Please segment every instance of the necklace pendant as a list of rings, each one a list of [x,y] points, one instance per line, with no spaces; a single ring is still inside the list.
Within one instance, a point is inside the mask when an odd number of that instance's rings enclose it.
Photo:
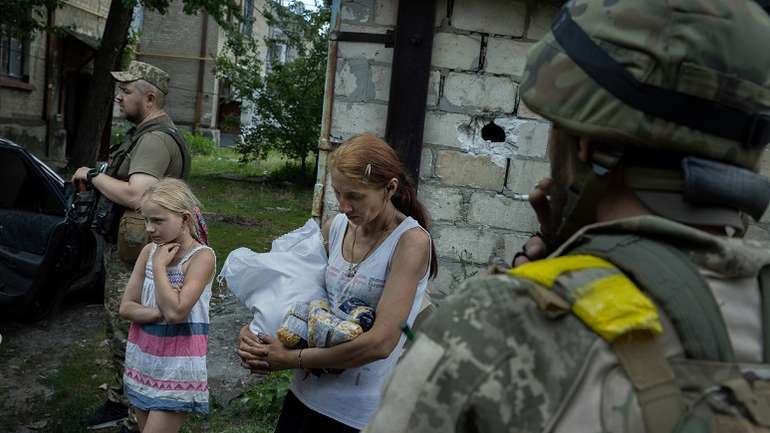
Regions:
[[[358,268],[358,264],[356,264],[350,263],[348,267],[347,272],[346,274],[348,278],[350,278],[354,277],[356,273]]]

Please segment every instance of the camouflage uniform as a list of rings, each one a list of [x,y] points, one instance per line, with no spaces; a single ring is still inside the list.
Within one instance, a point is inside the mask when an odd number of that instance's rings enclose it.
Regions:
[[[506,275],[495,275],[466,281],[421,328],[417,338],[396,369],[379,410],[365,431],[370,432],[601,432],[646,432],[632,386],[608,344],[571,313],[557,320],[548,319],[530,297],[531,281]],[[757,292],[757,273],[770,262],[770,249],[767,244],[717,237],[662,218],[649,216],[590,226],[573,239],[578,241],[581,234],[618,229],[628,233],[660,234],[676,244],[699,239],[698,247],[687,251],[699,268],[713,275],[712,285]],[[728,326],[737,321],[745,328],[737,330],[736,354],[748,362],[762,363],[751,350],[740,351],[741,343],[751,339],[761,327],[761,317],[751,315],[751,306],[743,306],[727,320]],[[672,358],[682,357],[683,349],[667,318],[662,317],[665,355]],[[770,373],[770,365],[760,367],[764,375]],[[742,314],[752,319],[741,322]]]
[[[412,347],[401,360],[387,386],[380,408],[364,431],[372,433],[397,432],[557,432],[770,431],[770,283],[764,274],[770,264],[770,245],[716,236],[671,220],[666,206],[678,208],[685,223],[724,226],[740,225],[736,207],[758,219],[768,202],[755,196],[757,204],[687,203],[681,186],[685,182],[678,166],[666,171],[675,180],[663,179],[656,192],[650,174],[625,167],[626,181],[645,205],[662,216],[644,216],[597,224],[579,224],[545,263],[554,263],[561,256],[573,254],[588,237],[610,233],[651,238],[683,254],[706,284],[705,290],[719,303],[718,317],[708,318],[725,324],[735,363],[690,360],[688,343],[674,328],[677,323],[658,307],[660,330],[656,332],[663,362],[668,363],[689,410],[687,420],[666,431],[647,428],[634,372],[625,369],[613,342],[598,335],[561,296],[552,295],[551,304],[542,301],[542,286],[528,278],[500,274],[466,281],[422,327]],[[770,56],[752,49],[753,40],[770,40],[770,17],[753,1],[584,0],[567,2],[549,34],[530,50],[520,94],[527,105],[565,131],[597,142],[653,155],[691,155],[725,163],[725,167],[754,169],[769,139],[766,119],[758,118],[757,127],[736,135],[702,123],[700,119],[656,110],[653,115],[629,96],[644,85],[695,98],[692,109],[703,101],[714,103],[713,109],[754,113],[770,110]],[[598,189],[585,187],[616,167],[594,156],[586,172],[575,175],[582,189],[567,201],[563,225],[595,206],[596,200],[581,201],[581,196]],[[740,375],[749,370],[748,388],[729,390],[717,379],[729,367],[737,371],[741,362]],[[716,385],[695,396],[687,393],[687,382],[711,381]],[[608,55],[625,71],[607,79],[611,69],[599,57]],[[597,47],[602,52],[583,60],[566,46],[577,46],[585,54]],[[729,394],[724,400],[712,401],[713,390]],[[763,195],[768,191],[767,185],[753,178]],[[695,380],[695,362],[704,368]],[[708,415],[699,418],[706,401]],[[635,81],[636,89],[623,87]],[[553,305],[563,310],[553,315]]]

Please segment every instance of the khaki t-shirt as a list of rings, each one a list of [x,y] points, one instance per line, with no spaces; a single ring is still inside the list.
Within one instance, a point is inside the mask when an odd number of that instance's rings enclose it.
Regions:
[[[131,175],[138,173],[146,174],[159,179],[166,177],[182,178],[184,159],[178,145],[171,135],[160,131],[153,131],[143,135],[116,172],[116,177],[121,180],[127,181]],[[162,124],[173,128],[174,124],[169,117],[164,115],[145,124],[137,131],[156,124]]]

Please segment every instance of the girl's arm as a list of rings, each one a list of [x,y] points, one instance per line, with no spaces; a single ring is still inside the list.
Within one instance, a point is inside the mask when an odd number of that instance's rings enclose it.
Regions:
[[[372,328],[353,340],[330,348],[313,348],[303,349],[301,354],[302,368],[353,368],[388,357],[397,345],[401,335],[401,323],[407,319],[414,301],[417,285],[428,269],[430,250],[430,237],[421,229],[413,229],[404,233],[397,246],[391,264],[391,270],[386,281],[382,296],[376,310],[376,319]],[[287,350],[278,340],[269,336],[258,336],[265,344],[260,344],[247,329],[241,331],[240,355],[243,361],[255,372],[299,367],[299,350]]]
[[[167,263],[162,260],[153,260],[154,278],[157,304],[166,321],[170,323],[178,323],[184,321],[199,298],[207,284],[213,277],[215,270],[215,258],[211,250],[206,249],[193,255],[189,261],[184,276],[184,285],[180,288],[174,288],[169,281],[167,274]],[[165,249],[167,254],[175,254],[178,248],[177,244],[172,245],[168,244],[159,247]]]
[[[152,244],[148,244],[142,250],[136,261],[122,298],[119,310],[119,314],[122,318],[142,324],[149,323],[154,323],[164,320],[159,308],[143,306],[141,302],[142,289],[145,275],[145,269],[150,249]]]

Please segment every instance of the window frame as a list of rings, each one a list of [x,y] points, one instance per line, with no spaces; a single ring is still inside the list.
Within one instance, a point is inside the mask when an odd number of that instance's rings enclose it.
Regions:
[[[13,36],[0,33],[0,80],[5,81],[13,81],[21,83],[29,83],[29,69],[30,45],[27,39],[21,40]],[[18,65],[12,72],[11,56],[13,52],[17,53]],[[14,42],[16,46],[12,48]]]

